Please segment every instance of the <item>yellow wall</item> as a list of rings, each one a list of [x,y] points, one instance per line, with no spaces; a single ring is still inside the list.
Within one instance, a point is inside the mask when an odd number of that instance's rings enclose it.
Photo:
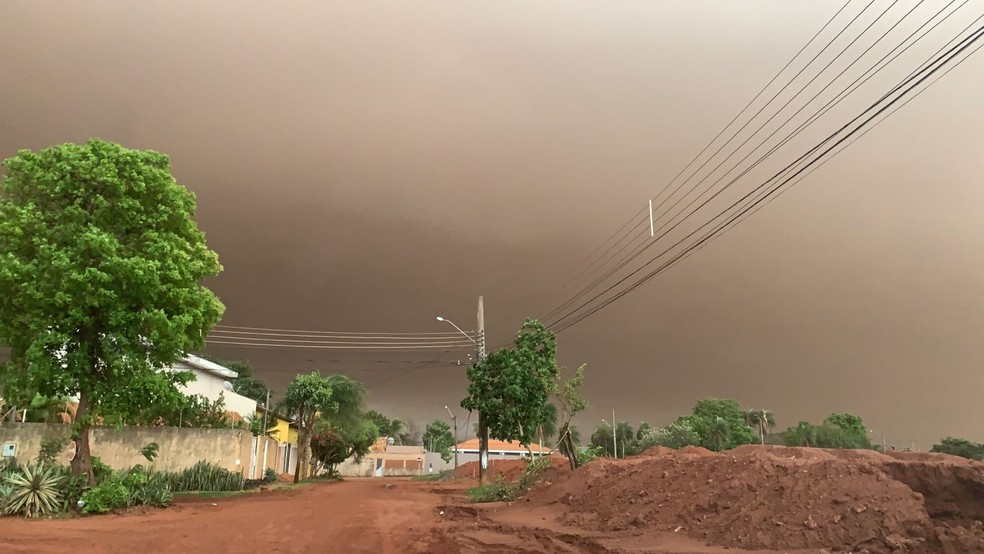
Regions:
[[[279,441],[294,445],[298,444],[298,435],[297,428],[293,426],[286,420],[271,413],[267,413],[269,435]],[[257,417],[262,418],[264,413],[258,410]]]

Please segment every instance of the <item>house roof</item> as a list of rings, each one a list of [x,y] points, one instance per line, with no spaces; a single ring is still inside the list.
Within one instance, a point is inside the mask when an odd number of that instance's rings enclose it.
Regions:
[[[272,416],[283,420],[287,422],[291,426],[296,426],[295,421],[291,418],[279,413],[274,410],[267,410],[263,405],[258,403],[256,408],[258,412],[265,412]]]
[[[509,452],[528,452],[528,449],[515,441],[504,441],[489,439],[489,451],[498,452],[502,451]],[[475,438],[460,443],[456,446],[458,450],[473,450],[477,451],[479,448],[479,440]],[[541,450],[541,446],[536,443],[531,443],[529,448],[535,452]],[[546,447],[542,450],[548,450]]]
[[[228,380],[234,379],[238,377],[238,373],[223,366],[202,358],[190,354],[188,354],[179,360],[196,369],[207,372]]]

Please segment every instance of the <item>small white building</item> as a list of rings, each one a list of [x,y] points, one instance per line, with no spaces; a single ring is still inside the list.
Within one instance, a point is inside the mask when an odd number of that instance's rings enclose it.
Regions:
[[[212,401],[216,401],[222,396],[227,410],[238,414],[244,419],[248,416],[255,416],[257,408],[257,401],[233,392],[231,381],[239,376],[236,372],[208,360],[189,354],[171,366],[170,370],[174,372],[184,371],[191,372],[196,379],[179,388],[185,395],[200,395]]]

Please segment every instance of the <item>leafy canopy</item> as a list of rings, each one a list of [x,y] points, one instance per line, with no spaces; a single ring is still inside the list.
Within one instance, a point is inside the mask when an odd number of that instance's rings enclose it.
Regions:
[[[976,460],[984,460],[984,444],[974,442],[964,439],[952,437],[946,437],[932,447],[931,452],[935,452],[948,454]]]
[[[11,347],[11,361],[3,375],[4,388],[32,390],[48,398],[80,394],[81,439],[86,447],[79,452],[79,468],[89,468],[87,421],[97,414],[127,416],[149,404],[173,404],[181,398],[175,384],[188,382],[190,374],[159,371],[186,353],[202,347],[206,335],[223,313],[223,304],[201,283],[223,269],[193,220],[196,198],[171,176],[169,158],[157,152],[131,150],[115,143],[91,140],[82,145],[64,144],[36,152],[24,150],[4,162],[6,173],[0,181],[0,291],[0,344]]]
[[[536,320],[527,320],[517,334],[513,347],[490,353],[484,361],[469,368],[468,375],[470,383],[467,396],[461,403],[462,408],[479,411],[485,417],[491,437],[500,440],[517,441],[524,445],[528,445],[535,441],[538,427],[547,421],[549,414],[546,407],[550,397],[555,389],[558,372],[556,361],[556,341],[553,333]]]
[[[425,447],[431,451],[440,453],[441,457],[445,462],[449,462],[453,458],[454,438],[451,428],[445,421],[435,419],[426,426],[423,436],[423,440]]]

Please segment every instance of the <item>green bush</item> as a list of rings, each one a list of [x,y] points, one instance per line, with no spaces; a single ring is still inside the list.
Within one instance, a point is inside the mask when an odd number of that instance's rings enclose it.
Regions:
[[[245,490],[245,480],[242,474],[236,473],[201,460],[192,467],[180,472],[170,472],[162,474],[171,491],[176,492],[221,491],[234,491]]]
[[[108,465],[102,462],[100,458],[93,456],[91,459],[94,475],[97,483],[101,482],[112,475],[113,471]]]
[[[61,484],[62,501],[61,510],[63,512],[76,509],[85,492],[89,489],[88,478],[83,475],[76,475],[71,473],[70,468],[62,467],[61,470],[63,477]]]
[[[271,468],[267,468],[264,474],[264,480],[268,483],[274,483],[278,481],[280,477],[279,473],[275,470]]]
[[[130,500],[130,492],[121,480],[116,479],[115,476],[91,488],[82,495],[82,512],[88,514],[102,514],[114,510],[128,508]]]
[[[60,488],[63,478],[58,468],[40,464],[32,465],[28,464],[4,477],[4,483],[9,489],[4,495],[4,513],[10,515],[21,515],[29,518],[49,516],[57,512],[62,505],[62,495]]]
[[[472,488],[467,490],[466,494],[470,502],[479,503],[511,501],[517,499],[516,488],[513,484],[499,481],[495,483]]]
[[[543,471],[550,467],[550,458],[541,457],[527,460],[527,466],[516,482],[508,483],[500,479],[496,483],[472,488],[465,492],[471,502],[479,503],[488,502],[512,501],[524,495],[538,483]]]

